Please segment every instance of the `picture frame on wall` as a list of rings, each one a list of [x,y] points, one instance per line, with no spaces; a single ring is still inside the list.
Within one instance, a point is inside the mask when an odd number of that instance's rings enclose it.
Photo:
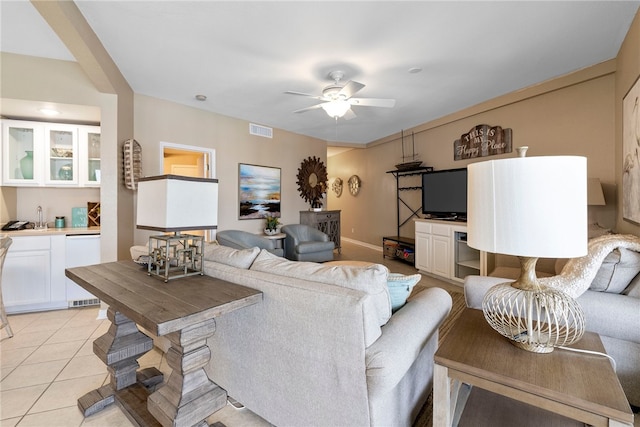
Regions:
[[[638,78],[623,99],[623,148],[622,152],[623,158],[622,196],[623,200],[623,218],[628,221],[638,224],[640,224],[640,78]]]
[[[239,163],[239,219],[262,219],[268,216],[281,217],[281,169],[276,167],[263,166]]]

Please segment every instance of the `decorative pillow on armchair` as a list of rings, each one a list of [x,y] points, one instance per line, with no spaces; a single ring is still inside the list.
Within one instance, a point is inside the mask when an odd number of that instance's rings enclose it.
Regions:
[[[399,273],[388,273],[387,282],[391,300],[392,312],[394,312],[404,305],[414,286],[421,280],[422,276],[421,274],[416,274],[407,276]]]
[[[603,261],[601,266],[591,284],[588,290],[621,294],[630,283],[632,279],[640,273],[640,253],[635,251],[623,248],[619,248],[612,251]]]

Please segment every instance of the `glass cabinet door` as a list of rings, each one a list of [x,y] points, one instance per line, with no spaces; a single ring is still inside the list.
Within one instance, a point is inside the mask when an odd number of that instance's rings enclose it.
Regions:
[[[37,184],[41,179],[40,164],[42,133],[42,127],[37,124],[33,124],[29,122],[19,122],[8,120],[3,121],[2,143],[3,151],[3,184],[30,185]]]
[[[77,127],[58,125],[54,127],[47,127],[45,137],[46,148],[45,153],[45,180],[46,184],[66,185],[78,183],[78,156]]]
[[[100,127],[90,126],[84,126],[80,128],[79,142],[80,160],[80,183],[85,186],[99,186],[101,178],[100,151],[100,142],[101,140]]]

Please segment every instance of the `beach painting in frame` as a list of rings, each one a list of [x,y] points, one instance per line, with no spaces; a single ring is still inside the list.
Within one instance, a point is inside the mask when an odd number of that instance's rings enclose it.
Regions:
[[[623,99],[623,170],[622,185],[623,207],[623,217],[625,220],[640,224],[640,79],[638,79],[631,89]]]
[[[248,164],[239,164],[239,219],[260,219],[270,216],[281,217],[281,168],[254,165]]]

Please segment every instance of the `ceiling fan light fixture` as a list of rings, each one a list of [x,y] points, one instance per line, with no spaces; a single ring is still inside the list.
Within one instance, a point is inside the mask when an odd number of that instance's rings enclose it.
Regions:
[[[320,105],[330,117],[335,118],[339,118],[343,117],[350,108],[351,104],[345,100],[334,100],[336,101],[327,102]]]

